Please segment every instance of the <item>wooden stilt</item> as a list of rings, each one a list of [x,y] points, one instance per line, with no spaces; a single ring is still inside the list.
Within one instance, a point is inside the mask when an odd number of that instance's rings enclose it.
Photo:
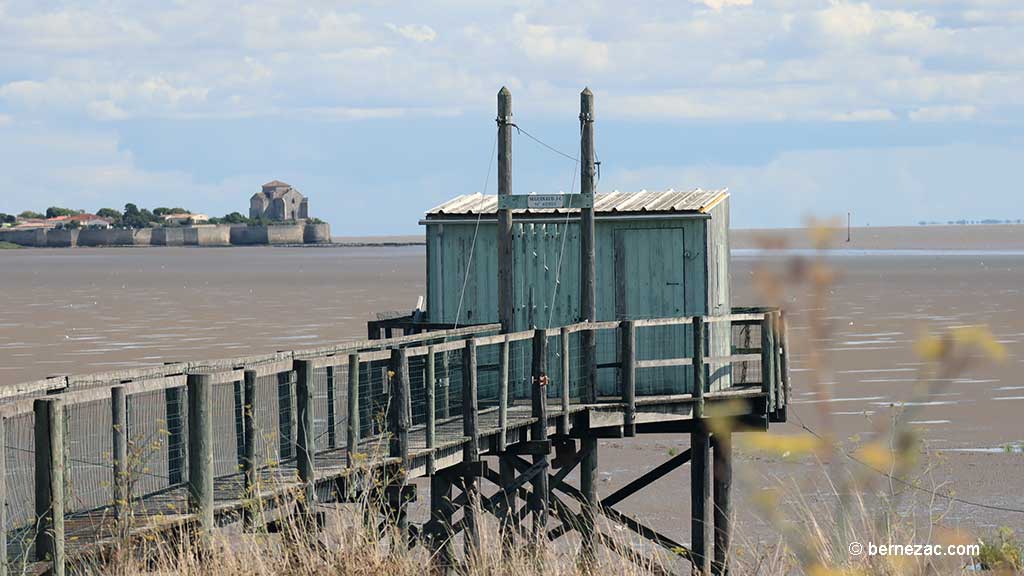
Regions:
[[[595,541],[594,537],[595,529],[595,521],[600,505],[597,494],[598,448],[598,441],[596,437],[588,435],[581,439],[581,449],[583,456],[580,465],[580,490],[584,499],[581,509],[580,531],[582,539],[581,559],[586,570],[592,567],[596,558]]]
[[[704,323],[698,316],[693,323],[693,395],[697,401],[694,410],[695,428],[691,435],[691,550],[694,569],[702,575],[710,574],[711,566],[711,534],[712,522],[710,440],[708,432],[703,422],[703,398],[706,381],[706,374],[704,362]]]
[[[547,399],[547,389],[548,379],[546,371],[547,357],[547,338],[544,329],[534,331],[532,355],[532,385],[531,390],[532,416],[536,419],[531,428],[531,439],[534,443],[547,441],[548,434]],[[532,481],[532,490],[530,502],[533,515],[533,524],[532,535],[538,542],[544,533],[549,513],[548,492],[548,473],[535,475]],[[548,454],[533,454],[533,464],[542,463],[547,466]]]
[[[454,554],[451,530],[453,509],[451,504],[452,488],[451,476],[445,472],[440,472],[431,476],[430,483],[431,533],[430,540],[433,551],[435,573],[440,575],[447,574],[454,565]]]
[[[346,439],[347,461],[348,468],[355,464],[355,456],[358,452],[358,446],[360,439],[359,387],[360,373],[359,355],[357,353],[349,354],[348,361],[347,419]]]
[[[409,527],[407,513],[407,503],[406,480],[410,462],[409,445],[409,430],[411,426],[411,400],[408,359],[406,349],[393,349],[391,357],[390,370],[392,374],[390,382],[390,402],[388,406],[388,424],[390,436],[389,447],[389,456],[401,459],[401,468],[398,473],[398,477],[390,480],[388,499],[389,512],[403,543],[407,544],[409,540]]]
[[[479,525],[477,516],[480,508],[480,490],[477,467],[480,460],[479,445],[477,381],[477,346],[474,339],[468,339],[463,353],[463,434],[468,438],[464,448],[463,459],[464,473],[463,482],[467,500],[464,509],[464,520],[466,525],[465,546],[467,559],[472,559],[480,551],[480,540]]]
[[[731,497],[732,473],[731,432],[726,431],[715,435],[713,439],[713,471],[714,485],[713,489],[714,507],[714,561],[711,572],[716,576],[726,576],[729,571],[729,555],[731,540],[731,516],[732,512]]]

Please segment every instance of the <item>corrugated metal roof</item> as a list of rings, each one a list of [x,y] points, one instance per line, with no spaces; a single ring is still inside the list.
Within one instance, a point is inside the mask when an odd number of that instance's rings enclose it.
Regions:
[[[666,191],[654,191],[597,193],[595,200],[595,213],[705,213],[729,195],[727,190],[704,190],[678,191],[670,189]],[[428,211],[426,215],[463,215],[496,214],[498,203],[496,195],[485,195],[477,193],[458,196]],[[578,208],[545,209],[513,210],[514,214],[554,214],[570,212],[579,212]]]

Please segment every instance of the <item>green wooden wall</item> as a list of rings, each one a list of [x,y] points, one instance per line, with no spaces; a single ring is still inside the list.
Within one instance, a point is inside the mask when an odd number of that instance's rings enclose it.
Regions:
[[[725,291],[724,302],[728,302],[728,274],[717,271],[722,259],[708,261],[709,233],[713,227],[706,215],[651,219],[598,219],[595,224],[598,320],[696,315],[708,314],[708,302],[722,302],[722,295],[709,296],[709,273],[716,275],[715,291]],[[463,221],[427,222],[427,309],[430,320],[466,324],[498,321],[496,223],[472,219]],[[515,330],[559,326],[579,321],[579,220],[514,220]],[[690,356],[690,327],[641,328],[638,332],[637,359]],[[689,393],[690,373],[680,368],[643,369],[638,375],[638,394]],[[618,337],[611,331],[599,332],[598,363],[616,362]],[[617,369],[609,368],[599,370],[599,394],[618,395]],[[557,375],[559,345],[553,340],[548,372]],[[569,355],[575,361],[578,356],[578,343],[573,338]],[[528,393],[524,383],[512,385],[521,398]],[[616,276],[628,279],[618,290]],[[728,313],[727,308],[719,306],[711,313]],[[577,391],[579,383],[574,376],[573,389]],[[552,394],[560,387],[551,386]]]

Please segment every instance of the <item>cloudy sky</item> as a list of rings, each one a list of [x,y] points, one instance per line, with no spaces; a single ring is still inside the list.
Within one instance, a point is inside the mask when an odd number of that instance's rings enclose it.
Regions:
[[[0,0],[0,165],[5,173],[0,213],[58,205],[80,208],[177,205],[216,215],[248,208],[248,197],[269,179],[286,180],[310,196],[312,213],[332,222],[336,236],[415,232],[421,212],[453,195],[494,189],[494,174],[487,178],[494,138],[495,94],[503,84],[512,89],[516,123],[556,148],[574,154],[578,144],[578,92],[586,85],[595,91],[597,148],[603,166],[598,191],[728,186],[733,193],[734,227],[793,226],[809,215],[854,214],[855,223],[877,225],[960,218],[1024,218],[1020,169],[1024,162],[1024,2],[1014,0],[679,0],[660,2],[437,1],[432,3],[287,1]],[[514,192],[552,192],[576,187],[573,163],[520,135],[515,138]]]

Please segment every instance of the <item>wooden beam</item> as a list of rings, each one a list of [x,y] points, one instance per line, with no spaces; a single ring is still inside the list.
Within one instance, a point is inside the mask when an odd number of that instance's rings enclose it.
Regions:
[[[612,494],[601,500],[601,505],[605,507],[612,507],[619,503],[673,471],[689,462],[691,458],[691,450],[688,449],[683,452],[673,457],[627,484]]]

